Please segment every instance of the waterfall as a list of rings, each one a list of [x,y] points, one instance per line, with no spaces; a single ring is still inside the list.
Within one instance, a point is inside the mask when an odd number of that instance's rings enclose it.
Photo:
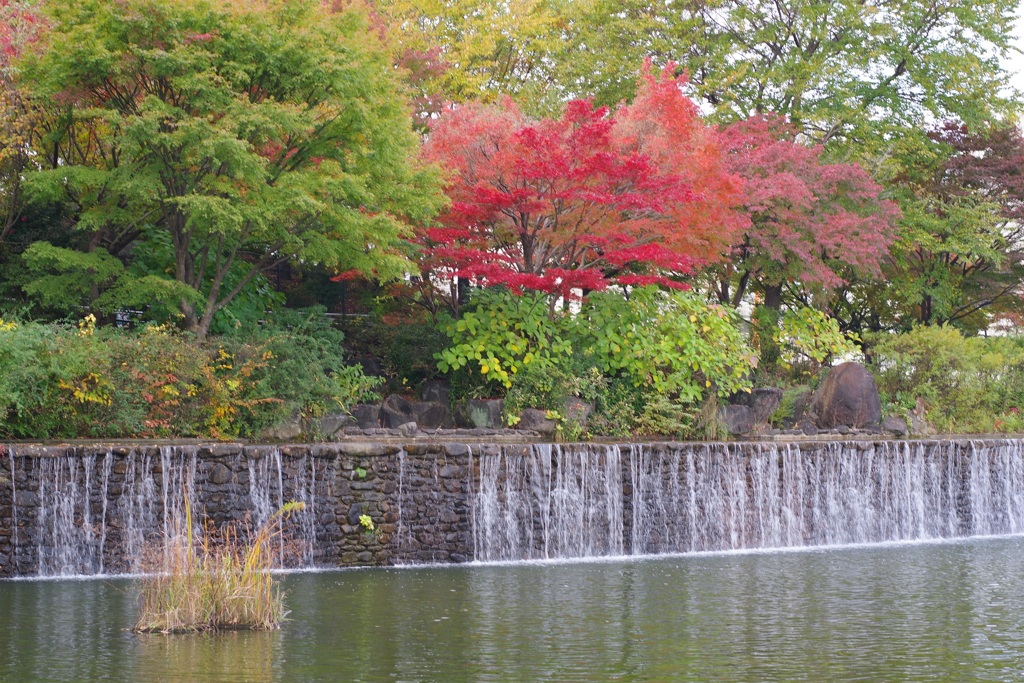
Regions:
[[[0,574],[68,575],[134,572],[155,566],[161,556],[146,557],[161,539],[180,532],[187,500],[192,511],[194,534],[236,523],[257,529],[289,500],[305,503],[276,536],[274,550],[279,566],[356,565],[601,557],[767,548],[806,547],[1024,533],[1024,439],[964,439],[924,441],[477,445],[417,443],[403,447],[362,443],[282,447],[229,444],[144,446],[11,446],[7,450],[11,482],[0,491],[0,526],[11,531],[0,536]],[[375,522],[372,530],[361,526],[363,514]]]
[[[1024,440],[973,441],[771,443],[535,446],[522,455],[505,450],[480,457],[472,505],[474,558],[484,561],[650,554],[871,543],[1019,533],[1024,531]]]
[[[305,455],[297,459],[292,469],[286,474],[287,468],[280,449],[275,447],[260,457],[250,456],[246,458],[249,485],[248,492],[252,507],[251,526],[256,529],[265,524],[286,502],[292,501],[304,503],[304,510],[293,514],[288,523],[283,525],[284,532],[276,538],[279,566],[312,566],[318,559],[317,531],[318,499],[325,496],[324,487],[331,477],[329,468],[326,464],[318,480],[317,469],[318,459]]]
[[[318,557],[316,518],[318,499],[324,499],[329,465],[318,466],[318,459],[306,456],[290,464],[286,477],[280,450],[275,448],[268,453],[238,453],[228,463],[233,480],[218,485],[199,475],[202,462],[197,446],[163,446],[157,448],[135,448],[87,452],[72,448],[62,454],[19,458],[16,447],[11,448],[12,515],[17,571],[47,576],[63,576],[143,571],[152,565],[146,554],[155,542],[181,532],[187,500],[193,511],[193,533],[204,533],[204,520],[220,523],[246,520],[253,529],[261,525],[288,500],[303,501],[306,509],[294,515],[285,532],[277,537],[280,566],[312,566]],[[19,515],[28,521],[27,527],[18,528]],[[26,511],[19,512],[19,499],[25,500]]]
[[[618,446],[577,447],[571,448],[547,444],[535,444],[522,454],[502,450],[494,454],[481,454],[478,459],[479,477],[472,504],[474,558],[482,561],[589,557],[623,554],[623,512],[621,451]]]

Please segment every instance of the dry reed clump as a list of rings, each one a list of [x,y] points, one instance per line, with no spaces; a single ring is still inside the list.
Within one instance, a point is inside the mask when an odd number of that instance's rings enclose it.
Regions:
[[[280,588],[270,571],[275,563],[270,543],[282,533],[282,522],[294,512],[305,508],[302,502],[288,502],[260,527],[248,543],[229,525],[215,543],[207,533],[199,541],[194,538],[190,505],[186,498],[184,526],[170,535],[156,551],[162,556],[162,570],[142,579],[138,618],[134,628],[136,632],[161,633],[179,633],[245,629],[266,630],[278,628],[286,613]]]

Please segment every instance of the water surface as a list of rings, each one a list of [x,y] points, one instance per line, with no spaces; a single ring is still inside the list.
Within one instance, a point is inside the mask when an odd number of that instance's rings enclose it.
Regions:
[[[135,616],[132,580],[0,581],[0,681],[160,681],[164,682],[319,681],[1016,681],[1024,679],[1024,537],[771,553],[730,553],[600,562],[348,571],[286,575],[291,621],[278,632],[204,636],[137,636],[127,631]]]

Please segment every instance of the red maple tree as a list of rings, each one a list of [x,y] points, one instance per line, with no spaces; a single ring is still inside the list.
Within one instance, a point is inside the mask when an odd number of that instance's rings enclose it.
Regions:
[[[495,105],[469,104],[450,109],[433,123],[423,156],[445,168],[450,205],[437,224],[421,232],[422,270],[430,283],[448,285],[448,303],[457,310],[458,284],[504,285],[515,291],[538,290],[566,297],[616,284],[627,285],[656,283],[685,288],[680,278],[713,258],[743,219],[732,210],[739,198],[740,180],[726,170],[717,132],[701,123],[697,109],[681,92],[682,81],[673,77],[671,65],[659,77],[645,72],[636,102],[613,113],[586,100],[571,101],[559,119],[528,120],[508,98]]]
[[[795,141],[795,130],[779,115],[758,115],[722,128],[729,169],[744,179],[743,207],[750,221],[733,244],[727,266],[719,269],[717,294],[720,301],[737,306],[751,287],[755,287],[770,308],[779,308],[783,286],[790,281],[831,289],[843,283],[845,272],[877,274],[894,236],[894,223],[900,214],[896,204],[880,197],[881,189],[861,166],[854,163],[823,163],[821,146],[808,146]]]

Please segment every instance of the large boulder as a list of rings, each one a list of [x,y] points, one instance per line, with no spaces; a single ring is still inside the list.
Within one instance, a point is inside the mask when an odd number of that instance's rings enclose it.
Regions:
[[[883,431],[902,438],[909,435],[909,430],[907,421],[896,416],[888,416],[883,420],[882,427]]]
[[[416,417],[412,403],[396,393],[387,397],[383,403],[380,410],[380,421],[382,426],[386,428],[397,428],[404,424],[416,421]]]
[[[881,421],[881,403],[874,377],[863,365],[853,362],[847,362],[832,368],[812,396],[808,412],[814,419],[817,426],[822,429],[834,429],[841,426],[857,428],[876,427]]]
[[[349,414],[343,413],[333,413],[314,418],[306,421],[304,430],[308,435],[316,437],[332,437],[341,432],[346,428],[356,426],[358,421]]]
[[[433,380],[424,383],[421,390],[421,399],[426,402],[442,403],[448,405],[450,401],[450,383],[446,380]]]
[[[783,390],[778,388],[756,388],[748,392],[740,392],[732,398],[731,403],[751,407],[752,415],[755,424],[763,424],[767,423],[781,403],[783,396]]]
[[[447,402],[425,401],[412,403],[413,411],[415,417],[415,421],[421,429],[436,429],[449,427],[451,423],[451,413]]]
[[[753,430],[755,425],[754,410],[750,407],[746,405],[731,404],[719,407],[719,417],[724,424],[728,432],[732,436],[738,436],[748,434]]]
[[[267,430],[262,435],[262,440],[283,442],[284,441],[290,441],[298,438],[302,435],[303,429],[303,422],[300,413],[294,413],[290,419],[282,423],[278,424]]]
[[[927,419],[928,410],[927,405],[923,399],[919,397],[916,401],[915,408],[908,413],[908,431],[914,436],[922,437],[933,436],[937,433],[935,429]]]
[[[519,414],[520,420],[517,426],[520,429],[534,431],[545,437],[553,437],[556,431],[557,423],[553,420],[547,417],[547,411],[533,408],[526,408]]]
[[[359,429],[370,429],[380,427],[380,421],[381,405],[377,404],[358,404],[352,406],[349,411]]]
[[[567,425],[578,425],[581,431],[585,431],[588,423],[589,417],[594,408],[593,405],[578,397],[572,396],[567,396],[563,404],[564,412],[564,420]]]
[[[465,425],[472,428],[495,429],[502,429],[502,414],[504,407],[504,399],[470,399],[465,403],[464,414]]]

